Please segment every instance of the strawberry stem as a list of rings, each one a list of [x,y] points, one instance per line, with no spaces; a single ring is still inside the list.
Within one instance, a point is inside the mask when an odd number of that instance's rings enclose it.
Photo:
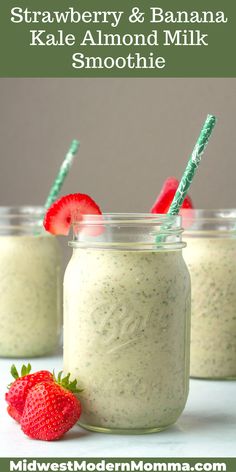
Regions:
[[[19,378],[19,376],[16,366],[13,364],[11,367],[11,371],[10,369],[11,374],[15,380]]]
[[[14,364],[12,365],[10,370],[11,374],[15,380],[16,380],[21,377],[23,377],[27,375],[31,372],[31,366],[28,362],[28,365],[23,365],[21,369],[20,376],[17,369],[15,365]],[[8,386],[8,388],[10,388],[12,384],[11,382]]]
[[[21,371],[21,377],[28,375],[31,371],[31,365],[29,362],[27,366],[25,365],[22,366]]]
[[[77,381],[76,379],[72,381],[70,379],[70,375],[72,374],[68,373],[65,377],[61,376],[63,375],[63,371],[60,371],[56,377],[54,370],[53,372],[53,377],[55,382],[64,388],[72,392],[73,393],[80,393],[84,390],[77,388]]]
[[[11,371],[10,369],[11,374],[15,380],[21,377],[25,376],[29,374],[31,370],[31,366],[29,363],[27,366],[25,365],[22,366],[20,376],[17,369],[15,365],[13,364],[11,367]]]

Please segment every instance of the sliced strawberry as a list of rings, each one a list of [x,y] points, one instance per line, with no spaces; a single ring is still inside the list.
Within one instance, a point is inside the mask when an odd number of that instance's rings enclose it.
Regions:
[[[151,209],[151,213],[156,213],[160,214],[167,213],[171,204],[179,184],[179,182],[176,178],[172,177],[169,177],[164,183],[160,193],[157,198],[157,199]],[[181,208],[186,209],[192,209],[193,207],[192,200],[187,194]]]
[[[84,194],[77,193],[75,194],[70,194],[62,197],[54,203],[52,205],[48,210],[45,216],[44,221],[44,226],[47,231],[55,235],[68,235],[70,230],[71,223],[74,221],[77,223],[82,223],[83,219],[83,215],[101,215],[101,210],[92,198]],[[98,235],[95,227],[90,229],[89,234]],[[79,228],[79,225],[76,226]],[[100,230],[101,233],[101,227]]]

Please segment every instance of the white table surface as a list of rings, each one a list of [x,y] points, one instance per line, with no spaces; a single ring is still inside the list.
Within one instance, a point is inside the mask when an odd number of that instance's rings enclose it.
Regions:
[[[185,411],[175,425],[167,430],[159,433],[142,435],[112,435],[88,432],[76,426],[59,441],[47,442],[31,440],[23,434],[18,424],[7,415],[4,395],[6,390],[5,386],[10,383],[11,377],[9,372],[12,362],[20,367],[25,360],[0,359],[0,457],[97,457],[101,458],[108,457],[222,457],[236,457],[236,381],[211,381],[191,380],[189,399]],[[35,359],[31,361],[33,371],[41,369],[62,370],[62,357],[59,355],[46,358]]]

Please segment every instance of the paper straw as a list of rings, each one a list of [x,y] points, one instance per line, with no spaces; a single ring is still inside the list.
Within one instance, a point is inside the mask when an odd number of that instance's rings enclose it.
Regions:
[[[67,176],[73,162],[74,158],[78,151],[80,144],[81,143],[77,140],[73,140],[60,168],[51,188],[49,194],[45,203],[44,208],[47,210],[57,198],[66,177]]]
[[[216,123],[216,117],[212,115],[208,115],[206,120],[201,131],[191,156],[189,160],[185,170],[178,187],[173,200],[168,211],[168,214],[177,215],[182,205],[189,188],[191,184],[196,171],[201,161],[202,156],[205,150],[213,130]]]
[[[191,184],[196,171],[201,161],[202,156],[205,150],[213,130],[216,123],[216,117],[212,115],[208,115],[204,124],[201,131],[195,146],[189,160],[174,197],[167,214],[172,215],[178,215],[180,209]],[[160,242],[160,236],[157,235],[156,242]]]

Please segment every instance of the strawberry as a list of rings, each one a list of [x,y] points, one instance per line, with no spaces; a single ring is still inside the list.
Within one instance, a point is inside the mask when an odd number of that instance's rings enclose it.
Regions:
[[[83,220],[83,215],[101,215],[101,211],[97,204],[89,196],[84,194],[77,193],[75,194],[70,194],[62,197],[54,203],[52,205],[48,210],[45,216],[44,221],[44,226],[47,231],[55,235],[68,235],[70,228],[72,222],[75,221],[81,224]],[[92,226],[87,233],[96,235],[101,232],[101,225],[99,230],[94,225],[93,229]]]
[[[58,439],[64,435],[68,430],[72,428],[79,418],[81,413],[81,405],[74,393],[79,391],[76,387],[77,381],[69,382],[70,373],[65,378],[61,378],[62,373],[60,373],[57,382],[44,381],[34,386],[29,392],[25,404],[24,410],[21,419],[21,427],[24,433],[31,438],[36,439],[50,441]]]
[[[173,199],[179,184],[179,182],[176,178],[172,177],[169,177],[164,183],[160,193],[157,198],[157,199],[154,204],[150,211],[152,212],[150,213],[160,213],[158,214],[166,213],[168,212],[170,205]],[[192,201],[188,194],[185,198],[181,208],[186,209],[192,209],[193,207]]]
[[[8,414],[16,421],[20,423],[21,417],[21,416],[13,406],[9,405],[8,404],[7,410]]]
[[[50,372],[46,371],[41,371],[31,374],[31,366],[29,363],[27,366],[23,365],[21,370],[21,374],[20,376],[15,366],[16,365],[12,365],[11,370],[12,375],[15,380],[9,387],[9,391],[5,394],[5,398],[8,404],[7,410],[10,416],[19,422],[23,411],[27,395],[31,388],[40,382],[45,381],[53,381],[53,376]]]

